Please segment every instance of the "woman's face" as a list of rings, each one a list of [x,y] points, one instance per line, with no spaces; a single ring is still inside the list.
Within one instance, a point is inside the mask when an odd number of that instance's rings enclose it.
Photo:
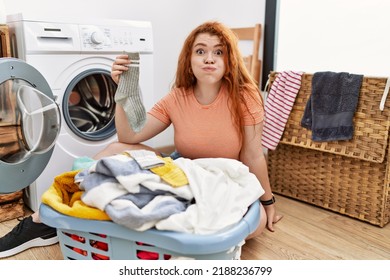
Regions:
[[[217,36],[206,33],[202,33],[196,36],[192,49],[191,62],[191,67],[194,74],[197,79],[197,83],[204,83],[211,84],[220,82],[225,73],[226,67],[224,61],[225,54],[223,46],[220,40]]]

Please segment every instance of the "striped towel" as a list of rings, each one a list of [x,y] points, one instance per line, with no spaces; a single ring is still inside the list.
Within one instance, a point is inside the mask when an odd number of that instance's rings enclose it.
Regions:
[[[280,140],[290,113],[301,85],[302,72],[287,71],[283,72],[280,72],[275,79],[271,87],[265,106],[265,121],[262,136],[262,146],[271,150],[275,150]]]

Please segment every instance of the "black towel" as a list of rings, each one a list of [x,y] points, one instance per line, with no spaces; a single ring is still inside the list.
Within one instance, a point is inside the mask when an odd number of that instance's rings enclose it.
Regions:
[[[363,75],[350,74],[343,72],[339,73],[331,72],[318,72],[313,74],[312,83],[312,92],[306,105],[303,117],[301,121],[301,125],[306,128],[312,130],[312,141],[325,141],[348,140],[352,139],[354,131],[353,118],[358,102],[359,94],[363,78]]]

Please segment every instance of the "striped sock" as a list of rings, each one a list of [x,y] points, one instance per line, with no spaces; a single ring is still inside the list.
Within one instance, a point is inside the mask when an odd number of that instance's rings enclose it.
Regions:
[[[127,116],[129,122],[134,132],[139,132],[144,126],[146,122],[146,111],[141,98],[141,93],[139,85],[139,68],[140,60],[139,53],[128,53],[131,62],[129,66],[129,70],[124,72],[123,73],[120,78],[117,90],[115,94],[115,102],[122,106]]]

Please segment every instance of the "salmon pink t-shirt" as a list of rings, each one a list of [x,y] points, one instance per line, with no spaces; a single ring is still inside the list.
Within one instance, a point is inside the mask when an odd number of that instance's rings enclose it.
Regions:
[[[238,133],[234,125],[233,118],[228,106],[228,92],[223,85],[216,99],[211,104],[205,105],[200,104],[195,97],[192,89],[186,91],[182,88],[175,88],[169,94],[164,97],[150,110],[150,114],[164,123],[170,125],[172,122],[174,129],[174,142],[176,150],[184,157],[192,159],[199,158],[215,158],[220,157],[225,158],[238,159],[242,144],[240,142]],[[245,98],[249,111],[243,104],[244,118],[244,126],[250,126],[262,122],[264,118],[264,110],[261,102],[257,103],[250,98]]]

